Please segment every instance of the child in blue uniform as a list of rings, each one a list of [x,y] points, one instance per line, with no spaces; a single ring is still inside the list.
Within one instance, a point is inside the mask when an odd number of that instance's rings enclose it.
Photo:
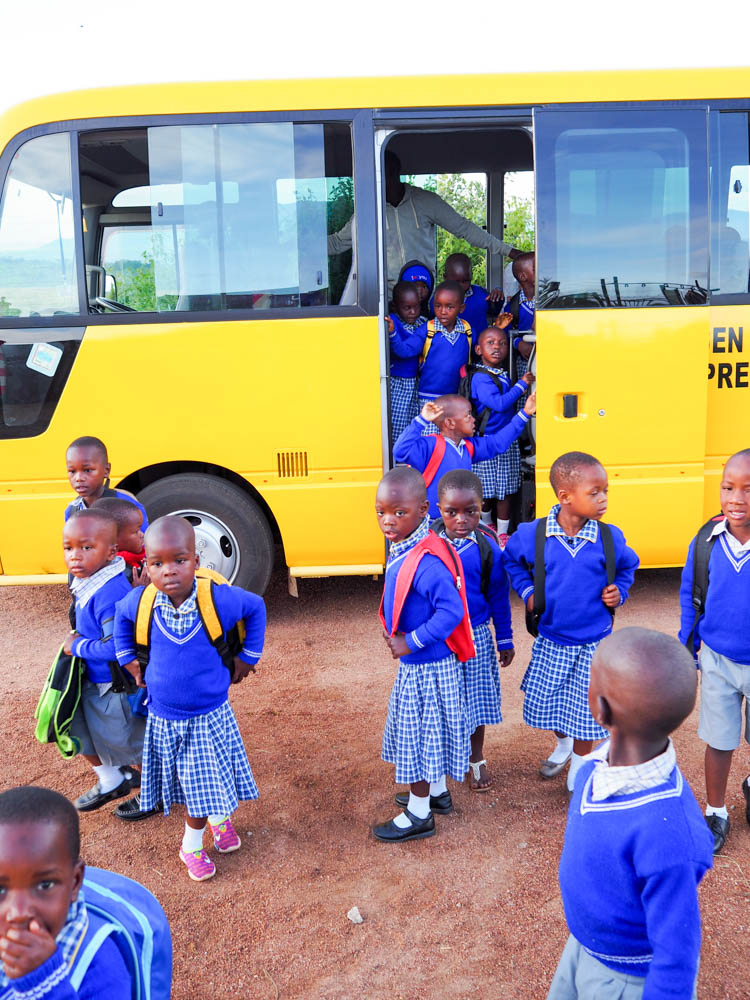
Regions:
[[[211,644],[197,608],[195,571],[198,564],[193,526],[178,516],[159,517],[147,530],[145,542],[148,573],[157,591],[149,637],[148,684],[148,717],[146,727],[141,808],[147,811],[162,799],[165,814],[173,803],[185,803],[188,814],[180,854],[191,879],[200,882],[215,875],[215,865],[203,848],[203,837],[207,820],[219,854],[238,850],[241,842],[229,818],[240,801],[258,798],[258,792],[228,697],[229,684],[241,681],[260,659],[265,634],[265,606],[261,597],[228,584],[213,585],[216,610],[225,631],[241,620],[245,623],[246,635],[231,676],[215,647]],[[144,686],[143,673],[135,654],[135,626],[142,589],[138,587],[118,605],[115,632],[116,659]]]
[[[444,281],[437,285],[433,302],[435,316],[428,323],[420,359],[418,391],[420,409],[428,402],[444,395],[456,393],[460,382],[460,371],[471,359],[472,332],[470,326],[459,315],[463,305],[464,298],[462,286],[454,281]],[[435,428],[428,428],[423,433],[434,433]]]
[[[614,548],[615,582],[607,584],[605,552],[598,523],[607,510],[608,479],[605,470],[593,456],[573,451],[557,458],[550,471],[550,481],[558,500],[547,515],[544,555],[546,571],[545,604],[531,658],[520,688],[525,692],[523,719],[529,726],[555,731],[557,746],[540,768],[541,777],[550,778],[560,773],[570,759],[567,787],[572,792],[577,771],[595,741],[607,735],[589,711],[587,696],[591,660],[598,643],[612,631],[612,611],[626,600],[640,559],[626,544],[622,530],[610,524]],[[505,563],[512,585],[529,610],[533,612],[536,522],[520,524],[505,548]]]
[[[471,399],[479,419],[489,410],[484,433],[491,435],[506,426],[514,416],[517,403],[528,390],[534,379],[533,375],[526,371],[512,388],[504,366],[508,357],[508,336],[505,328],[510,322],[510,315],[506,313],[498,317],[497,325],[481,331],[474,349],[479,362],[471,377]],[[494,505],[497,521],[497,529],[501,547],[507,545],[511,510],[511,498],[521,487],[520,451],[517,440],[513,440],[505,451],[488,460],[476,463],[473,471],[478,475],[482,483],[486,516],[490,520]]]
[[[395,765],[395,782],[411,785],[406,808],[390,821],[372,828],[376,839],[392,843],[434,836],[435,826],[432,810],[450,813],[452,806],[446,784],[446,774],[461,782],[468,768],[470,737],[462,671],[456,651],[467,658],[474,654],[466,605],[454,571],[446,563],[453,558],[445,545],[429,530],[428,505],[423,479],[415,470],[401,466],[387,473],[377,489],[376,510],[379,525],[390,545],[381,611],[385,639],[394,659],[401,660],[390,698],[382,746],[382,759]],[[433,543],[444,553],[444,559],[425,548]],[[421,556],[414,569],[413,558]]]
[[[494,319],[503,303],[504,299],[502,291],[497,288],[488,293],[486,288],[472,283],[472,267],[469,255],[462,253],[455,253],[448,256],[445,261],[443,277],[447,281],[455,281],[462,287],[464,294],[464,302],[461,318],[471,326],[473,343],[475,344],[480,333],[487,327],[490,314]]]
[[[624,1000],[659,1000],[695,997],[701,934],[697,887],[706,871],[712,867],[711,838],[692,792],[678,768],[670,735],[694,709],[697,678],[689,653],[673,638],[643,628],[626,628],[601,641],[592,663],[589,702],[593,713],[610,738],[581,768],[569,812],[559,872],[562,899],[570,934],[546,1000],[597,1000],[613,996]]]
[[[503,668],[512,662],[514,654],[508,582],[503,563],[503,555],[491,530],[479,536],[482,501],[482,484],[476,474],[460,469],[444,474],[438,484],[438,502],[442,523],[442,535],[454,546],[463,566],[469,612],[477,656],[463,665],[466,688],[467,706],[471,725],[470,788],[476,792],[488,792],[493,785],[483,754],[485,725],[501,723],[501,691],[498,661]],[[491,565],[488,572],[484,570],[480,544],[488,550]],[[494,626],[495,642],[489,627],[490,617]]]
[[[77,798],[74,804],[79,811],[92,811],[126,794],[140,783],[139,772],[129,765],[140,764],[145,724],[143,717],[132,714],[127,694],[112,689],[121,678],[113,675],[110,665],[115,658],[113,636],[116,603],[130,592],[131,586],[124,573],[125,563],[117,554],[117,522],[105,511],[91,508],[73,512],[65,523],[63,534],[64,558],[72,579],[71,590],[75,604],[75,630],[65,638],[64,652],[81,658],[86,666],[79,705],[71,725],[70,734],[80,742],[80,751],[93,768],[98,781],[91,789]]]
[[[716,522],[710,541],[709,580],[704,612],[696,624],[691,653],[700,646],[701,697],[698,736],[706,742],[705,771],[707,798],[706,819],[714,838],[714,853],[723,849],[729,830],[729,817],[725,802],[726,790],[733,753],[740,745],[744,709],[746,742],[750,742],[750,448],[731,456],[724,467],[720,488],[721,509],[724,517]],[[687,643],[695,618],[692,602],[695,538],[691,543],[682,576],[680,593],[681,613],[680,640]],[[741,783],[746,805],[746,819],[750,824],[750,776]]]
[[[420,301],[420,315],[427,320],[433,315],[430,309],[430,300],[434,283],[434,277],[432,271],[421,261],[414,259],[406,262],[399,275],[399,282],[413,283],[417,289]]]
[[[512,317],[512,327],[517,334],[512,342],[515,352],[515,373],[518,378],[526,372],[533,345],[523,341],[523,334],[533,332],[535,328],[535,254],[531,251],[518,256],[512,263],[512,272],[519,285],[519,289],[506,303],[505,309]]]
[[[481,462],[505,451],[523,431],[530,417],[535,411],[536,398],[533,393],[526,402],[523,412],[514,415],[508,424],[493,434],[474,438],[475,423],[471,403],[462,396],[448,395],[425,403],[419,416],[415,418],[394,444],[393,455],[395,463],[409,464],[422,473],[427,487],[430,517],[438,517],[437,496],[437,485],[442,475],[455,468],[471,469],[473,461]],[[439,433],[429,430],[434,423]]]
[[[106,447],[100,439],[90,436],[76,438],[69,446],[66,452],[66,468],[69,481],[77,496],[67,507],[64,515],[66,521],[74,511],[86,509],[102,497],[119,497],[133,504],[141,511],[142,517],[141,527],[144,532],[148,526],[148,520],[145,509],[130,492],[120,489],[113,489],[108,485],[111,468]]]
[[[426,331],[426,320],[420,313],[420,301],[416,284],[400,281],[394,287],[391,313],[386,318],[389,333],[390,365],[391,432],[394,441],[418,414],[417,391],[417,372],[419,359],[424,343]]]

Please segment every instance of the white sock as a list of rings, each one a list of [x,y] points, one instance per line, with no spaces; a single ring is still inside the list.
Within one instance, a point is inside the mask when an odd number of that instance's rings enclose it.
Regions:
[[[576,775],[584,761],[584,755],[580,755],[573,752],[571,756],[571,760],[567,778],[567,786],[569,790],[573,791]]]
[[[447,791],[446,777],[444,774],[441,778],[434,782],[430,782],[430,789],[429,793],[430,797],[437,797],[443,794]]]
[[[573,746],[573,737],[558,737],[556,747],[550,755],[548,759],[553,763],[558,764],[564,762],[572,752]]]
[[[502,520],[498,519],[497,524],[497,530],[498,534],[507,534],[509,528],[510,520]]]
[[[724,819],[728,819],[728,811],[726,806],[718,807],[714,807],[708,804],[705,811],[706,816],[716,815]]]
[[[491,511],[481,511],[481,522],[485,524],[492,525],[492,516]]]
[[[410,792],[407,808],[413,815],[420,819],[426,819],[430,813],[429,796],[419,797]],[[394,824],[401,829],[405,829],[413,825],[404,812],[400,812],[393,820]]]
[[[205,825],[200,829],[194,829],[185,823],[185,830],[182,842],[182,848],[183,852],[188,853],[196,852],[201,850],[203,846],[203,838],[205,829]]]
[[[229,815],[209,815],[207,818],[208,823],[213,827],[218,827],[229,819]]]
[[[114,789],[123,782],[124,777],[119,767],[101,764],[92,768],[96,773],[100,788],[100,793],[105,794]]]

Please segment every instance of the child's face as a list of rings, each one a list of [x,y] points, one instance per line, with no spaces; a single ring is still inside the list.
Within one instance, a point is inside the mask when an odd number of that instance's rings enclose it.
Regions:
[[[476,424],[471,404],[468,400],[462,399],[461,402],[453,402],[451,416],[444,421],[443,427],[450,435],[462,438],[471,437],[474,433]]]
[[[444,276],[445,280],[452,280],[458,282],[466,293],[471,285],[472,274],[470,265],[465,261],[460,259],[446,264],[444,271]]]
[[[5,937],[11,927],[27,931],[31,921],[35,920],[54,938],[59,934],[65,922],[70,904],[76,899],[82,882],[84,866],[82,862],[72,860],[66,846],[64,831],[57,822],[39,822],[30,824],[6,824],[0,827],[0,937]]]
[[[117,554],[117,544],[112,538],[106,524],[95,519],[72,517],[65,525],[63,531],[63,544],[66,567],[75,578],[85,578],[92,575],[112,560]]]
[[[104,488],[105,480],[109,477],[111,468],[110,463],[105,461],[102,452],[95,448],[83,448],[77,447],[68,449],[66,459],[67,473],[71,486],[77,494],[83,498],[87,506],[102,495]]]
[[[426,300],[429,296],[430,291],[429,287],[426,282],[420,281],[413,282],[419,297],[420,304]]]
[[[394,301],[395,310],[400,319],[405,323],[414,324],[419,316],[420,312],[420,299],[419,294],[416,288],[411,288],[400,291]]]
[[[561,506],[566,507],[570,513],[578,517],[591,520],[600,520],[606,512],[608,504],[608,483],[607,474],[601,465],[585,466],[580,470],[580,477],[573,486],[562,486],[557,494]]]
[[[726,518],[731,532],[743,541],[750,536],[750,460],[742,456],[738,456],[729,461],[725,466],[720,486],[721,509]]]
[[[481,513],[481,498],[471,489],[450,489],[443,493],[438,502],[438,506],[445,525],[446,534],[452,539],[460,539],[469,536],[478,526]]]
[[[504,330],[493,328],[482,333],[475,347],[475,352],[482,362],[490,367],[500,368],[507,358],[508,352],[508,337]]]
[[[191,545],[181,533],[167,531],[157,534],[153,541],[149,539],[146,546],[146,563],[151,581],[158,590],[166,594],[175,606],[179,606],[189,595],[192,589],[198,562],[194,542]]]
[[[376,497],[376,513],[380,530],[391,543],[402,541],[414,532],[426,515],[429,505],[427,499],[419,499],[411,494],[402,484],[380,484]]]
[[[447,330],[452,331],[454,327],[463,304],[460,299],[458,294],[448,289],[442,289],[436,294],[434,302],[434,311],[437,318],[440,322]]]
[[[133,513],[128,515],[126,523],[119,527],[117,546],[118,550],[138,554],[142,553],[144,546],[144,534],[142,530],[142,516],[140,511],[133,505]]]

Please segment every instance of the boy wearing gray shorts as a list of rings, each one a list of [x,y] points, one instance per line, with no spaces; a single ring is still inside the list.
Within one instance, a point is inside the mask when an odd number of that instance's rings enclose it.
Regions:
[[[722,518],[716,518],[707,540],[701,541],[701,532],[692,540],[683,572],[680,592],[681,614],[680,640],[691,645],[694,656],[700,647],[701,698],[698,734],[706,743],[705,768],[707,798],[706,821],[713,835],[715,855],[720,852],[728,836],[730,825],[725,797],[733,753],[740,745],[744,715],[745,742],[750,742],[750,448],[731,456],[724,467],[720,488]],[[696,545],[708,546],[708,584],[702,616],[697,618],[693,603]],[[746,803],[746,819],[750,825],[750,777],[745,777],[741,787]]]

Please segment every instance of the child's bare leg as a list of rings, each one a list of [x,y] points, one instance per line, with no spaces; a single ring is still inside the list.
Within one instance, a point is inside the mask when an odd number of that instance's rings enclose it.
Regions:
[[[508,534],[511,514],[511,502],[509,497],[496,500],[496,514],[497,530],[499,535]]]
[[[471,736],[471,745],[470,764],[475,765],[481,761],[480,767],[470,767],[470,786],[473,791],[484,791],[492,787],[493,781],[489,774],[483,758],[483,745],[485,733],[485,725],[479,726]]]
[[[582,740],[574,739],[573,744],[573,752],[581,756],[588,754],[592,751],[595,741],[591,740]]]
[[[567,787],[570,793],[573,791],[577,773],[584,761],[584,756],[592,751],[594,742],[593,740],[588,740],[574,739],[570,766],[567,779]]]
[[[482,504],[481,522],[484,524],[491,525],[493,524],[492,516],[493,506],[494,506],[492,498],[485,498]]]
[[[707,799],[708,806],[718,810],[725,806],[726,789],[733,755],[733,750],[726,751],[718,750],[707,744],[705,754],[705,772]]]

